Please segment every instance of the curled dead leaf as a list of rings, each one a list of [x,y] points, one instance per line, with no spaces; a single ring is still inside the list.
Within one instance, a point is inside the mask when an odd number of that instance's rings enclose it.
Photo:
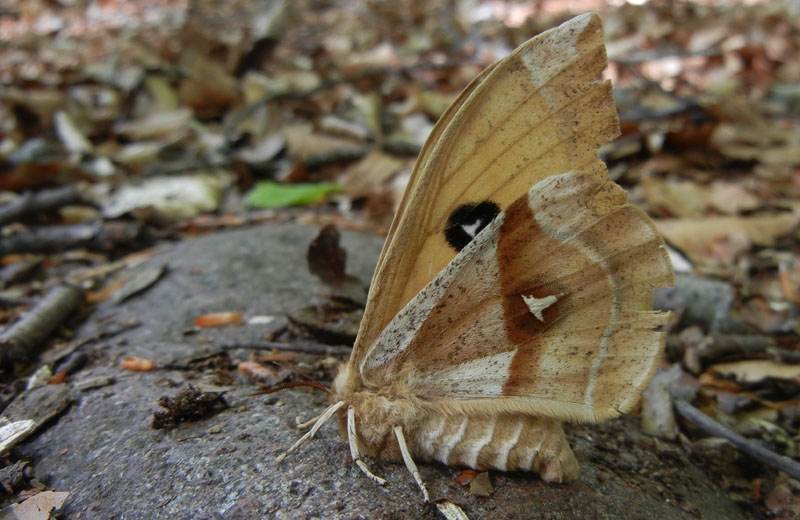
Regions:
[[[207,327],[215,327],[236,324],[241,324],[243,321],[243,311],[236,311],[234,312],[222,312],[205,314],[195,318],[194,322],[195,326],[204,328]]]
[[[155,362],[149,359],[133,356],[125,357],[120,365],[127,370],[136,371],[150,371],[155,370],[156,366]]]
[[[237,366],[237,370],[241,373],[254,378],[260,379],[271,378],[274,371],[266,367],[255,361],[243,361]]]
[[[456,481],[459,485],[464,486],[470,483],[477,475],[477,471],[470,469],[465,469],[456,477]]]
[[[779,363],[769,360],[747,360],[734,362],[716,364],[710,367],[711,370],[723,376],[735,378],[737,381],[745,383],[753,383],[761,381],[767,378],[783,379],[800,381],[800,365],[794,365]]]

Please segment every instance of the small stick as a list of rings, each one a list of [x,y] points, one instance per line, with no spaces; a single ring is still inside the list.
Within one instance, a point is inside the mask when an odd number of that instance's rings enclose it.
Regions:
[[[800,463],[794,460],[770,451],[723,426],[684,400],[676,400],[675,405],[680,415],[706,432],[714,436],[723,438],[746,454],[787,474],[796,479],[800,478]]]
[[[281,342],[269,342],[245,343],[237,343],[225,344],[220,347],[224,350],[246,349],[259,350],[272,350],[274,349],[286,351],[339,356],[349,355],[352,351],[352,347],[330,345],[308,342],[289,343]]]
[[[59,285],[50,290],[40,302],[0,335],[0,367],[6,367],[16,362],[24,362],[30,359],[38,352],[38,348],[66,317],[79,307],[84,300],[83,290],[71,285]]]
[[[42,190],[38,192],[25,192],[12,201],[0,206],[0,225],[4,225],[19,220],[23,217],[30,214],[36,214],[56,209],[63,206],[84,202],[84,198],[79,189],[73,185],[52,189]]]
[[[119,247],[132,248],[147,240],[144,224],[137,222],[130,222],[116,222],[32,227],[0,238],[0,256],[15,253],[49,253],[77,248],[83,248],[99,251],[110,251]]]
[[[24,487],[33,476],[33,470],[28,461],[20,461],[0,469],[0,484],[10,495],[17,489]]]
[[[772,337],[760,335],[736,334],[711,334],[699,347],[699,353],[704,362],[711,363],[721,359],[749,359],[756,356],[761,357],[765,357],[769,349],[776,346],[775,340]]]

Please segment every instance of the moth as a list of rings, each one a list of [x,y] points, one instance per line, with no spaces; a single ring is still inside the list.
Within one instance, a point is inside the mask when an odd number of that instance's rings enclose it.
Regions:
[[[658,329],[668,320],[668,313],[652,311],[652,290],[673,284],[673,273],[662,239],[645,213],[627,202],[626,192],[610,180],[607,169],[598,156],[598,147],[620,134],[610,82],[597,79],[607,65],[601,19],[595,14],[584,14],[535,37],[481,73],[447,109],[424,146],[392,224],[373,279],[363,320],[350,359],[341,366],[331,389],[331,403],[306,434],[279,459],[291,453],[337,413],[355,463],[369,478],[383,483],[362,461],[363,454],[405,463],[427,501],[428,495],[414,461],[433,461],[480,470],[535,471],[546,481],[563,482],[575,478],[579,467],[562,429],[563,421],[602,421],[632,409],[657,366],[666,338]]]

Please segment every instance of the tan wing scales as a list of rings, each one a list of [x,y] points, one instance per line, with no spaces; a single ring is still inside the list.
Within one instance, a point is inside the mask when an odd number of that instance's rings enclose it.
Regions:
[[[370,346],[397,312],[455,256],[455,251],[446,243],[443,232],[448,218],[455,209],[467,202],[494,201],[502,210],[539,180],[560,172],[578,170],[607,179],[606,169],[596,154],[598,146],[618,135],[618,124],[609,82],[595,81],[606,65],[601,21],[597,15],[583,15],[529,41],[478,79],[446,115],[446,124],[439,125],[426,146],[384,249],[372,285],[366,313],[351,358],[352,365],[357,367]]]
[[[663,347],[664,333],[653,330],[664,323],[668,314],[648,311],[652,290],[672,284],[672,270],[662,241],[648,217],[636,207],[625,203],[626,192],[610,181],[599,181],[585,174],[569,173],[543,180],[501,214],[395,317],[362,361],[360,374],[368,387],[388,388],[398,380],[407,391],[446,410],[464,413],[515,412],[573,420],[595,420],[615,416],[633,406],[656,365]]]

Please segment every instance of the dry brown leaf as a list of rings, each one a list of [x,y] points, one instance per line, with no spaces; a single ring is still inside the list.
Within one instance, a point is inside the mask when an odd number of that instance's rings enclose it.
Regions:
[[[377,150],[373,150],[345,170],[339,179],[346,192],[351,198],[368,197],[384,193],[392,188],[389,184],[391,178],[406,167],[406,162]]]
[[[274,369],[268,368],[261,364],[255,361],[244,361],[239,363],[237,367],[238,372],[257,379],[264,379],[273,377],[274,373]]]
[[[722,181],[712,182],[708,195],[708,201],[710,206],[722,213],[731,215],[738,214],[742,212],[757,209],[761,204],[760,199],[741,186],[737,184]]]
[[[800,365],[792,365],[779,363],[768,360],[748,360],[739,362],[722,363],[713,365],[708,369],[726,377],[733,377],[738,381],[744,383],[753,383],[761,381],[767,378],[772,378],[794,380],[800,382]]]
[[[469,484],[469,490],[472,495],[489,496],[494,490],[488,472],[480,472]]]
[[[477,476],[478,472],[474,470],[470,469],[465,469],[456,477],[456,481],[459,485],[464,486],[470,483]]]
[[[175,139],[185,135],[189,132],[189,126],[193,120],[192,111],[187,107],[169,112],[156,112],[140,119],[117,123],[114,128],[117,133],[134,140],[144,140],[153,139],[157,140],[170,139]],[[164,143],[159,143],[162,147]]]
[[[387,42],[382,43],[367,50],[354,52],[348,45],[341,45],[341,40],[335,36],[325,40],[324,44],[331,55],[338,68],[345,74],[351,75],[365,70],[399,66],[400,62],[393,46]]]
[[[86,301],[90,304],[95,304],[104,301],[110,297],[112,293],[113,293],[124,285],[125,280],[120,279],[106,285],[101,289],[97,291],[89,291],[86,295]]]
[[[711,137],[711,144],[717,148],[722,154],[731,159],[749,161],[754,160],[770,166],[795,165],[800,162],[800,146],[797,142],[797,128],[793,126],[787,126],[783,124],[772,124],[764,120],[758,120],[754,125],[751,117],[749,121],[730,123],[723,123],[717,126]]]
[[[714,264],[731,265],[739,255],[748,250],[752,245],[765,246],[773,246],[778,238],[791,232],[800,222],[800,213],[789,213],[779,215],[748,217],[725,217],[666,219],[656,221],[657,228],[671,244],[678,248],[695,262],[702,264]]]
[[[233,312],[222,312],[205,314],[197,317],[194,321],[195,326],[200,327],[215,327],[234,324],[241,324],[243,320],[243,311],[235,311]]]
[[[182,103],[193,108],[199,117],[209,117],[218,115],[238,101],[241,96],[237,79],[228,73],[224,65],[205,56],[195,51],[183,53],[181,64],[190,76],[182,81],[179,90],[179,98]]]
[[[156,366],[155,362],[149,359],[133,356],[128,357],[124,358],[120,365],[127,370],[136,371],[150,371],[155,370]]]
[[[761,202],[758,198],[737,184],[728,182],[718,181],[706,186],[688,181],[665,180],[647,176],[641,183],[642,193],[648,203],[678,217],[700,217],[712,210],[729,215],[733,215],[758,208]]]
[[[765,498],[764,504],[775,517],[779,519],[795,519],[800,517],[800,495],[797,495],[800,491],[796,481],[780,482]]]
[[[328,134],[354,139],[360,141],[366,141],[370,136],[370,129],[363,123],[359,121],[354,121],[333,115],[326,115],[318,122],[320,130]]]
[[[320,134],[313,132],[310,125],[296,125],[286,128],[284,132],[287,142],[290,156],[296,160],[304,160],[314,156],[348,150],[354,150],[361,149],[363,145],[355,141],[348,139]]]
[[[62,506],[70,492],[43,491],[32,496],[21,503],[13,505],[9,508],[0,512],[4,513],[8,513],[8,516],[3,515],[3,518],[7,518],[10,520],[47,520],[51,518],[51,513]]]

